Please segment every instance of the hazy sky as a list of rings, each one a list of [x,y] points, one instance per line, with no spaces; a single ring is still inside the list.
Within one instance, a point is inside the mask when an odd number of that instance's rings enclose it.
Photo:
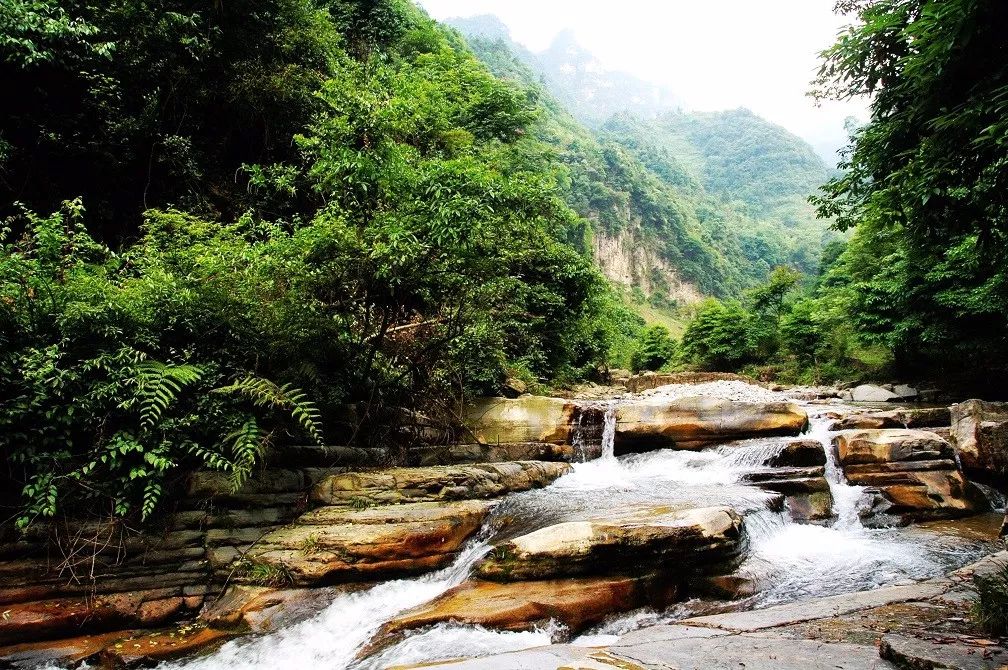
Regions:
[[[669,86],[681,96],[690,110],[715,110],[745,106],[804,137],[819,148],[839,146],[845,136],[842,123],[849,114],[864,120],[867,116],[864,103],[832,103],[819,108],[805,94],[818,66],[817,52],[831,45],[836,34],[846,22],[832,13],[833,0],[491,0],[420,0],[420,4],[436,19],[494,13],[510,28],[513,38],[534,51],[544,50],[560,30],[571,29],[581,44],[594,54],[607,68],[629,72],[645,80]]]

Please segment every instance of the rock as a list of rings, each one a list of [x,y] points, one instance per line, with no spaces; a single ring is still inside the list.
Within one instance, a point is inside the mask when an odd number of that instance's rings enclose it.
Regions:
[[[97,655],[105,648],[125,638],[134,636],[136,631],[116,631],[107,633],[40,642],[25,643],[7,647],[0,647],[0,667],[32,669],[47,667],[76,667],[85,661]]]
[[[504,394],[507,398],[516,398],[527,393],[528,393],[528,385],[520,379],[513,377],[508,377],[505,381],[502,387]]]
[[[796,494],[787,496],[785,502],[787,511],[792,520],[799,522],[818,522],[827,521],[833,518],[833,508],[834,500],[830,490],[806,494]]]
[[[373,504],[395,504],[413,502],[433,502],[500,497],[509,493],[544,487],[573,469],[569,463],[524,461],[492,464],[400,468],[371,472],[358,472],[331,476],[321,481],[312,491],[312,498],[317,502],[332,506],[357,506]]]
[[[694,397],[668,401],[658,396],[621,404],[617,408],[615,447],[617,455],[660,448],[696,449],[710,444],[750,438],[799,434],[808,424],[808,416],[798,405],[784,402],[741,402],[708,397]]]
[[[625,577],[600,577],[509,583],[469,581],[448,591],[431,602],[397,616],[382,627],[367,653],[395,642],[404,632],[445,622],[453,622],[511,631],[528,630],[552,620],[563,623],[574,635],[611,614],[650,606],[662,610],[680,598],[678,587],[648,578]]]
[[[817,467],[793,468],[782,467],[757,470],[746,474],[742,480],[764,489],[785,495],[784,506],[793,520],[799,522],[811,522],[824,521],[832,518],[833,497],[822,466]],[[820,444],[819,454],[825,457]]]
[[[831,424],[830,430],[835,431],[858,429],[905,428],[925,428],[948,427],[951,422],[951,414],[949,408],[943,407],[936,408],[920,408],[858,413],[845,416]]]
[[[911,400],[916,399],[919,395],[918,389],[905,384],[898,384],[894,386],[893,391],[900,399],[907,400]]]
[[[418,447],[410,450],[411,461],[419,466],[489,463],[498,463],[516,461],[534,461],[571,462],[577,456],[574,446],[537,442],[529,443],[508,443],[487,445],[483,444],[468,444]]]
[[[887,402],[900,399],[897,394],[880,386],[864,384],[856,387],[851,390],[851,399],[855,402]]]
[[[513,539],[498,546],[474,568],[473,575],[485,579],[508,582],[578,575],[617,574],[641,574],[645,572],[670,570],[679,577],[698,572],[713,573],[729,571],[740,559],[747,545],[742,518],[731,508],[715,507],[679,511],[646,520],[605,520],[569,522],[553,525]]]
[[[527,395],[515,399],[491,398],[483,399],[475,403],[467,410],[465,424],[473,439],[468,441],[489,444],[541,442],[560,444],[571,444],[573,431],[577,423],[576,418],[579,408],[576,403],[560,398]]]
[[[168,631],[139,635],[121,640],[104,648],[99,655],[103,667],[116,668],[142,666],[153,666],[160,662],[176,659],[214,649],[233,637],[231,633],[195,624],[190,624]]]
[[[350,585],[338,587],[303,589],[281,589],[270,587],[235,585],[228,588],[226,592],[198,617],[210,627],[238,634],[247,632],[262,633],[270,632],[292,625],[313,615],[325,608],[339,594],[366,587],[363,585]]]
[[[1004,520],[1001,527],[999,535],[1002,537],[1008,537],[1008,513],[1007,511]]]
[[[964,469],[972,473],[996,479],[1008,473],[1008,403],[996,403],[977,400],[971,400],[951,406],[952,440]]]
[[[77,598],[56,599],[3,605],[3,616],[0,620],[0,644],[25,643],[35,641],[79,636],[84,633],[104,632],[130,627],[150,627],[164,624],[186,612],[185,602],[178,589],[145,590]]]
[[[834,437],[833,443],[836,448],[841,466],[874,463],[889,463],[901,461],[950,459],[953,454],[951,445],[933,432],[917,430],[862,430],[844,432]]]
[[[928,670],[938,669],[961,670],[986,670],[1008,666],[1008,651],[1004,647],[971,645],[961,642],[955,642],[945,639],[934,641],[897,635],[885,635],[879,645],[879,654],[881,658],[894,663],[901,668]]]
[[[765,465],[772,467],[817,467],[826,465],[826,456],[823,444],[816,440],[808,439],[789,441],[779,453],[766,461]]]
[[[883,513],[900,517],[905,521],[944,518],[962,516],[983,510],[982,494],[971,484],[964,479],[953,460],[952,446],[933,432],[915,430],[866,430],[840,433],[834,439],[839,459],[850,484],[877,488],[889,505]]]
[[[328,507],[315,510],[300,517],[294,525],[276,530],[266,535],[246,554],[246,564],[236,580],[242,583],[275,586],[310,586],[340,582],[385,579],[396,576],[416,574],[443,567],[451,563],[466,540],[481,527],[492,504],[485,501],[465,501],[384,506],[359,510]]]
[[[705,372],[687,372],[673,373],[645,372],[629,378],[626,384],[627,390],[634,394],[672,384],[700,384],[721,381],[739,381],[751,384],[757,383],[751,378],[733,373]]]

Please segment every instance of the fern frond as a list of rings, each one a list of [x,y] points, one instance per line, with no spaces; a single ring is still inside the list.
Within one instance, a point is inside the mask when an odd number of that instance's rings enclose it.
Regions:
[[[250,417],[242,426],[225,437],[224,442],[230,449],[232,456],[231,482],[233,490],[237,491],[248,479],[266,446],[267,436],[254,419]]]
[[[136,366],[138,385],[138,394],[140,398],[140,426],[142,430],[150,430],[155,426],[169,406],[178,398],[184,388],[201,380],[204,372],[201,367],[189,364],[173,365],[151,360],[140,361]]]
[[[269,380],[254,375],[250,375],[230,385],[214,390],[220,393],[233,393],[247,398],[257,407],[278,409],[289,413],[308,435],[320,446],[324,443],[321,415],[316,405],[309,400],[305,392],[289,384],[279,385]]]

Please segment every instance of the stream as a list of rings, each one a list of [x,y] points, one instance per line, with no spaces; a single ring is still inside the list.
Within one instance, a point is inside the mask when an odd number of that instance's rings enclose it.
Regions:
[[[614,457],[615,403],[606,403],[601,458],[575,465],[574,471],[546,488],[508,496],[497,505],[486,524],[449,568],[419,577],[383,583],[367,590],[338,596],[326,609],[310,619],[271,634],[231,641],[209,656],[160,666],[162,670],[299,669],[315,666],[329,670],[368,669],[514,651],[567,640],[564,629],[551,625],[533,632],[499,632],[471,626],[444,624],[416,633],[372,657],[357,662],[355,656],[381,626],[397,614],[429,601],[464,581],[473,565],[489,550],[492,543],[559,522],[604,516],[640,514],[648,509],[727,505],[744,515],[750,539],[750,553],[738,572],[755,580],[760,592],[746,600],[733,603],[691,600],[664,611],[641,610],[612,617],[573,640],[576,645],[593,646],[614,642],[617,636],[643,626],[669,622],[721,609],[747,609],[885,586],[942,575],[985,554],[991,546],[985,542],[914,528],[865,528],[861,522],[862,488],[847,485],[832,455],[825,407],[806,405],[812,427],[805,436],[822,441],[827,455],[826,474],[833,494],[835,521],[829,526],[793,523],[786,513],[769,511],[768,502],[776,495],[740,482],[745,473],[761,466],[787,443],[787,438],[749,440],[695,452],[670,450]]]

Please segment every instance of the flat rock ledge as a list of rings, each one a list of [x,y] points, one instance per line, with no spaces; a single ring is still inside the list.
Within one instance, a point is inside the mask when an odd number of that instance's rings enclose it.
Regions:
[[[493,504],[482,499],[461,501],[382,506],[357,510],[340,507],[324,507],[304,514],[292,525],[267,533],[248,553],[236,571],[235,582],[260,585],[264,581],[283,586],[312,586],[355,581],[373,581],[434,570],[450,564],[464,544],[482,525]]]
[[[742,519],[732,508],[715,507],[684,510],[644,519],[621,519],[568,522],[549,526],[498,545],[474,568],[474,575],[482,579],[506,582],[601,574],[641,574],[649,571],[674,573],[679,576],[694,574],[723,574],[731,571],[741,559],[748,543]]]
[[[518,492],[546,486],[572,470],[570,463],[558,462],[520,461],[516,462],[410,468],[399,468],[381,471],[338,474],[323,479],[312,489],[312,500],[325,505],[354,507],[408,503],[497,498],[513,492]]]

